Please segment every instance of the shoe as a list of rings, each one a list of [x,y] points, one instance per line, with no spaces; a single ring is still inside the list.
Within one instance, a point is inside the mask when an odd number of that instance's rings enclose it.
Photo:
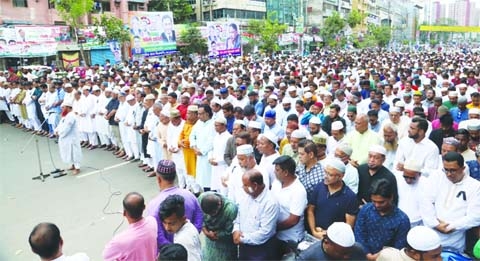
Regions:
[[[108,145],[104,144],[98,147],[99,148],[106,148],[107,146]]]
[[[126,161],[130,161],[134,160],[134,158],[132,155],[130,158],[127,154],[126,156],[122,158]]]
[[[114,151],[115,149],[113,146],[109,148],[104,149],[107,151]]]
[[[156,175],[156,171],[155,173],[154,171],[150,173],[146,176],[149,177],[155,177]]]
[[[97,146],[93,145],[92,145],[88,147],[89,150],[93,150],[97,148]]]
[[[122,151],[122,152],[115,157],[119,158],[122,158],[126,156],[126,153]]]
[[[154,171],[154,168],[150,167],[142,170],[145,172],[150,172]]]
[[[143,163],[142,163],[138,165],[139,168],[143,168],[147,166],[147,164]]]

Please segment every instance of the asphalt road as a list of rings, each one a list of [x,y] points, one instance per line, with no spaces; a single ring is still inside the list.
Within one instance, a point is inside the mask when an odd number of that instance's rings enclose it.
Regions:
[[[39,260],[38,256],[31,252],[28,242],[28,236],[34,226],[41,222],[53,222],[59,227],[64,241],[63,253],[67,255],[79,252],[84,252],[93,260],[101,260],[101,253],[106,243],[111,239],[114,232],[124,219],[120,213],[114,214],[105,214],[109,212],[122,212],[122,199],[128,192],[136,191],[142,194],[147,202],[158,193],[158,188],[155,178],[147,178],[143,172],[137,167],[137,163],[126,163],[114,157],[111,153],[99,149],[92,151],[83,149],[83,159],[81,173],[76,176],[71,174],[55,179],[49,177],[43,182],[31,179],[40,173],[37,158],[37,153],[35,148],[36,136],[32,139],[30,134],[14,128],[7,124],[0,124],[0,260],[14,261],[19,260]],[[44,137],[38,137],[38,142],[43,173],[48,173],[54,169],[54,164],[61,169],[69,168],[61,161],[58,151],[58,145]],[[120,226],[119,231],[126,229],[126,221]],[[111,197],[111,202],[107,204],[112,193],[120,194]],[[51,150],[51,158],[48,147],[49,143]]]

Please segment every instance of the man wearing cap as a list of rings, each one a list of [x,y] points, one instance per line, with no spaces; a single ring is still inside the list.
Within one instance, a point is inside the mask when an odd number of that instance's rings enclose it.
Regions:
[[[299,163],[298,146],[299,142],[307,138],[308,134],[305,129],[297,129],[293,131],[291,135],[290,142],[284,146],[282,153],[282,155],[287,155],[293,158],[294,160],[297,164]]]
[[[126,96],[126,100],[128,111],[126,115],[124,123],[125,127],[125,132],[126,136],[124,141],[125,147],[129,147],[126,149],[127,155],[123,159],[127,161],[133,160],[140,161],[140,153],[138,144],[137,139],[136,130],[134,129],[136,126],[136,119],[137,108],[139,105],[133,95],[130,94]]]
[[[284,130],[276,120],[277,118],[278,120],[279,116],[275,110],[267,110],[265,113],[264,119],[265,121],[265,125],[264,132],[270,132],[276,136],[279,140],[283,139],[285,135],[285,131]]]
[[[321,113],[323,109],[323,104],[320,102],[316,102],[310,106],[309,110],[302,118],[300,122],[301,125],[306,125],[310,122],[311,118],[319,118],[321,124],[322,120],[323,122],[324,115]]]
[[[78,124],[81,135],[82,147],[96,148],[97,144],[98,144],[96,132],[95,134],[94,129],[93,122],[96,112],[94,111],[95,107],[95,101],[93,95],[90,95],[90,86],[84,86],[82,90],[82,96],[80,100],[79,109],[80,109],[79,114],[79,120]]]
[[[263,117],[266,118],[267,112],[274,111],[277,119],[280,124],[285,115],[285,112],[282,106],[278,106],[278,96],[274,94],[270,94],[272,95],[268,96],[267,101],[268,106],[265,107],[264,113]]]
[[[394,199],[395,205],[398,201],[398,194],[397,190],[396,179],[394,175],[383,165],[385,161],[386,150],[383,146],[379,145],[374,145],[369,148],[367,156],[368,158],[368,162],[359,166],[358,168],[359,178],[359,184],[357,196],[358,200],[361,205],[370,202],[370,188],[373,182],[380,179],[385,179],[394,185],[393,186]]]
[[[131,153],[129,146],[127,146],[127,128],[128,128],[125,124],[126,117],[128,113],[129,107],[128,103],[126,101],[126,94],[122,92],[118,97],[119,104],[118,109],[112,117],[114,117],[114,121],[118,124],[120,137],[117,143],[117,150],[113,153],[118,158],[122,158],[127,155]]]
[[[417,117],[413,117],[408,133],[408,138],[406,137],[399,141],[397,152],[394,165],[398,171],[403,171],[403,164],[408,159],[414,159],[422,165],[422,172],[430,173],[430,171],[436,169],[438,165],[438,158],[439,152],[438,148],[426,135],[428,128],[428,122],[424,119]]]
[[[170,195],[179,195],[184,198],[185,210],[185,216],[196,228],[200,232],[202,228],[203,214],[196,197],[189,191],[184,189],[178,188],[175,184],[175,180],[177,176],[176,171],[176,166],[174,162],[169,160],[160,160],[156,169],[157,181],[160,191],[158,195],[148,203],[145,211],[147,216],[153,216],[156,220],[158,228],[157,241],[157,245],[158,249],[165,245],[173,242],[173,234],[167,233],[160,219],[159,212],[159,208],[162,202]]]
[[[440,238],[444,248],[452,250],[461,254],[465,249],[465,232],[471,228],[476,227],[480,225],[480,202],[477,200],[480,196],[480,182],[465,174],[464,158],[457,152],[448,152],[443,157],[443,171],[430,176],[427,183],[428,190],[424,191],[420,206],[422,210],[421,213],[424,225],[435,229]]]
[[[188,107],[190,104],[190,95],[188,92],[184,92],[180,97],[180,104],[175,108],[178,109],[183,120],[186,120],[186,116]]]
[[[228,102],[232,104],[235,103],[235,98],[229,94],[228,89],[224,87],[220,89],[220,103],[223,104],[224,104]]]
[[[250,103],[248,97],[245,96],[245,93],[247,88],[245,85],[241,85],[239,86],[238,86],[235,92],[236,96],[236,101],[233,103],[234,107],[239,107],[243,108]]]
[[[185,121],[181,117],[179,109],[174,109],[170,111],[170,120],[168,124],[167,131],[167,137],[166,142],[168,154],[166,155],[170,155],[171,159],[175,164],[177,169],[178,185],[181,188],[185,188],[186,182],[186,171],[184,155],[182,147],[179,146],[180,135],[184,127]]]
[[[246,172],[242,177],[243,189],[247,195],[240,199],[238,206],[238,215],[234,222],[233,233],[233,240],[234,244],[239,245],[239,260],[275,260],[280,258],[276,245],[275,238],[279,209],[278,205],[265,183],[264,185],[263,175],[258,171],[254,169]]]
[[[312,235],[319,239],[323,239],[329,226],[335,222],[345,222],[352,227],[354,227],[356,215],[358,211],[358,205],[355,193],[342,181],[345,174],[346,166],[339,158],[329,158],[325,163],[325,177],[323,181],[315,186],[313,192],[308,199],[307,217],[308,225]]]
[[[422,225],[422,221],[420,203],[421,198],[423,191],[427,189],[426,184],[426,178],[422,176],[421,169],[421,165],[414,159],[409,159],[405,164],[403,172],[397,173],[396,177],[398,189],[399,196],[398,207],[408,216],[410,221],[411,227]]]
[[[381,139],[379,135],[368,128],[368,119],[367,115],[361,114],[356,117],[355,122],[355,131],[348,134],[345,138],[345,142],[350,145],[353,151],[351,158],[354,164],[358,166],[358,165],[366,163],[368,160],[368,151],[370,146],[377,145],[381,145]]]
[[[67,101],[62,104],[62,118],[59,124],[55,130],[55,135],[59,137],[58,142],[60,154],[63,161],[67,164],[71,164],[70,170],[72,170],[72,174],[77,175],[80,171],[80,163],[82,159],[82,153],[80,144],[78,125],[77,119],[72,111],[72,101]],[[62,175],[58,173],[54,175]]]
[[[442,247],[440,239],[436,232],[430,228],[423,226],[419,226],[411,228],[407,235],[407,246],[404,248],[399,250],[392,247],[388,247],[383,249],[379,254],[377,261],[388,261],[392,260],[405,261],[438,260],[442,260],[441,254],[442,250]]]
[[[460,97],[458,100],[457,106],[450,109],[450,113],[452,117],[454,120],[454,122],[459,123],[468,119],[469,111],[468,107],[467,109],[466,107],[467,103],[467,99],[464,97]]]
[[[268,179],[263,180],[266,186],[268,190],[275,179],[275,169],[272,163],[281,155],[277,151],[278,143],[277,145],[278,137],[271,132],[266,132],[266,133],[259,135],[257,141],[257,148],[262,155],[259,165],[259,169],[264,169],[268,175]]]
[[[196,163],[196,171],[195,181],[207,191],[210,189],[211,183],[211,166],[209,162],[208,154],[213,150],[213,140],[215,133],[214,123],[211,118],[213,115],[212,111],[209,105],[202,104],[198,108],[198,116],[199,120],[195,123],[189,136],[190,146],[194,151],[197,158]]]
[[[366,260],[366,256],[362,248],[363,247],[356,242],[354,234],[350,225],[343,222],[335,222],[328,227],[323,240],[317,242],[308,247],[307,249],[301,252],[297,260]]]
[[[327,149],[326,151],[328,155],[330,155],[334,153],[338,145],[344,141],[345,133],[345,125],[341,122],[343,121],[334,121],[331,125],[331,134],[332,135],[327,138]]]
[[[212,166],[212,173],[210,189],[219,192],[223,195],[226,195],[226,189],[221,183],[221,178],[225,172],[228,166],[224,159],[224,155],[226,148],[227,142],[232,135],[226,130],[226,119],[222,117],[219,117],[214,120],[215,133],[216,132],[215,136],[213,139],[213,148],[210,152],[208,156],[209,162]]]
[[[391,182],[383,178],[375,180],[371,185],[370,194],[371,202],[364,205],[360,210],[358,214],[354,229],[355,237],[359,243],[363,246],[369,260],[376,260],[380,251],[385,247],[392,247],[400,249],[407,245],[406,236],[410,228],[410,223],[407,215],[397,207],[395,202],[396,194],[396,184]]]
[[[443,101],[443,106],[447,107],[449,110],[455,107],[457,107],[458,101],[458,93],[455,91],[449,91],[448,94],[448,100],[444,102]]]
[[[187,112],[187,119],[183,126],[183,128],[179,135],[178,146],[183,152],[184,157],[186,174],[191,177],[195,178],[196,174],[196,162],[197,158],[195,152],[190,145],[190,135],[192,131],[193,126],[195,125],[198,120],[198,105],[189,105]]]

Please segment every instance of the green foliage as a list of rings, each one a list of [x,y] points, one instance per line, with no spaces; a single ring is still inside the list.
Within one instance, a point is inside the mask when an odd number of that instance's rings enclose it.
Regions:
[[[283,33],[287,29],[287,25],[278,23],[278,19],[273,19],[274,14],[269,14],[267,19],[259,20],[249,20],[247,32],[254,35],[254,44],[258,45],[260,50],[266,53],[270,54],[276,52],[280,50],[280,46],[278,44],[278,39],[279,35]]]
[[[150,11],[173,11],[174,24],[180,24],[188,22],[194,13],[192,6],[187,0],[153,0],[149,2],[148,9]]]
[[[327,17],[324,22],[324,27],[320,30],[320,34],[324,40],[327,45],[331,47],[337,47],[341,45],[341,41],[339,41],[343,36],[339,35],[340,31],[342,31],[346,24],[345,20],[342,18],[338,12],[333,12],[331,16]]]
[[[89,13],[90,13],[94,6],[94,0],[50,0],[51,3],[53,3],[61,18],[69,25],[76,29],[81,26],[80,18]]]
[[[202,37],[200,30],[194,25],[191,25],[186,28],[186,30],[181,32],[179,42],[177,42],[177,47],[178,45],[179,50],[183,55],[187,55],[195,53],[201,54],[203,55],[208,53],[208,48],[206,39]]]
[[[365,19],[366,15],[355,9],[351,11],[347,17],[346,21],[349,26],[353,29]]]
[[[126,42],[130,41],[130,34],[128,30],[124,25],[122,20],[116,17],[108,15],[102,14],[99,19],[95,17],[93,23],[95,27],[94,34],[99,41],[101,45],[111,40],[115,40],[122,44]],[[100,32],[99,28],[103,28],[103,32]]]
[[[391,39],[391,28],[388,26],[379,26],[371,24],[368,27],[369,35],[373,37],[379,47],[383,47],[387,46]]]

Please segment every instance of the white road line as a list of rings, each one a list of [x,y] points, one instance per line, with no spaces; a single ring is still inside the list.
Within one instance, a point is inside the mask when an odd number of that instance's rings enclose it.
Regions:
[[[106,167],[102,169],[93,171],[85,174],[82,174],[76,177],[77,179],[87,177],[101,172],[104,171],[116,168],[129,164],[131,162],[123,162],[118,164]]]

